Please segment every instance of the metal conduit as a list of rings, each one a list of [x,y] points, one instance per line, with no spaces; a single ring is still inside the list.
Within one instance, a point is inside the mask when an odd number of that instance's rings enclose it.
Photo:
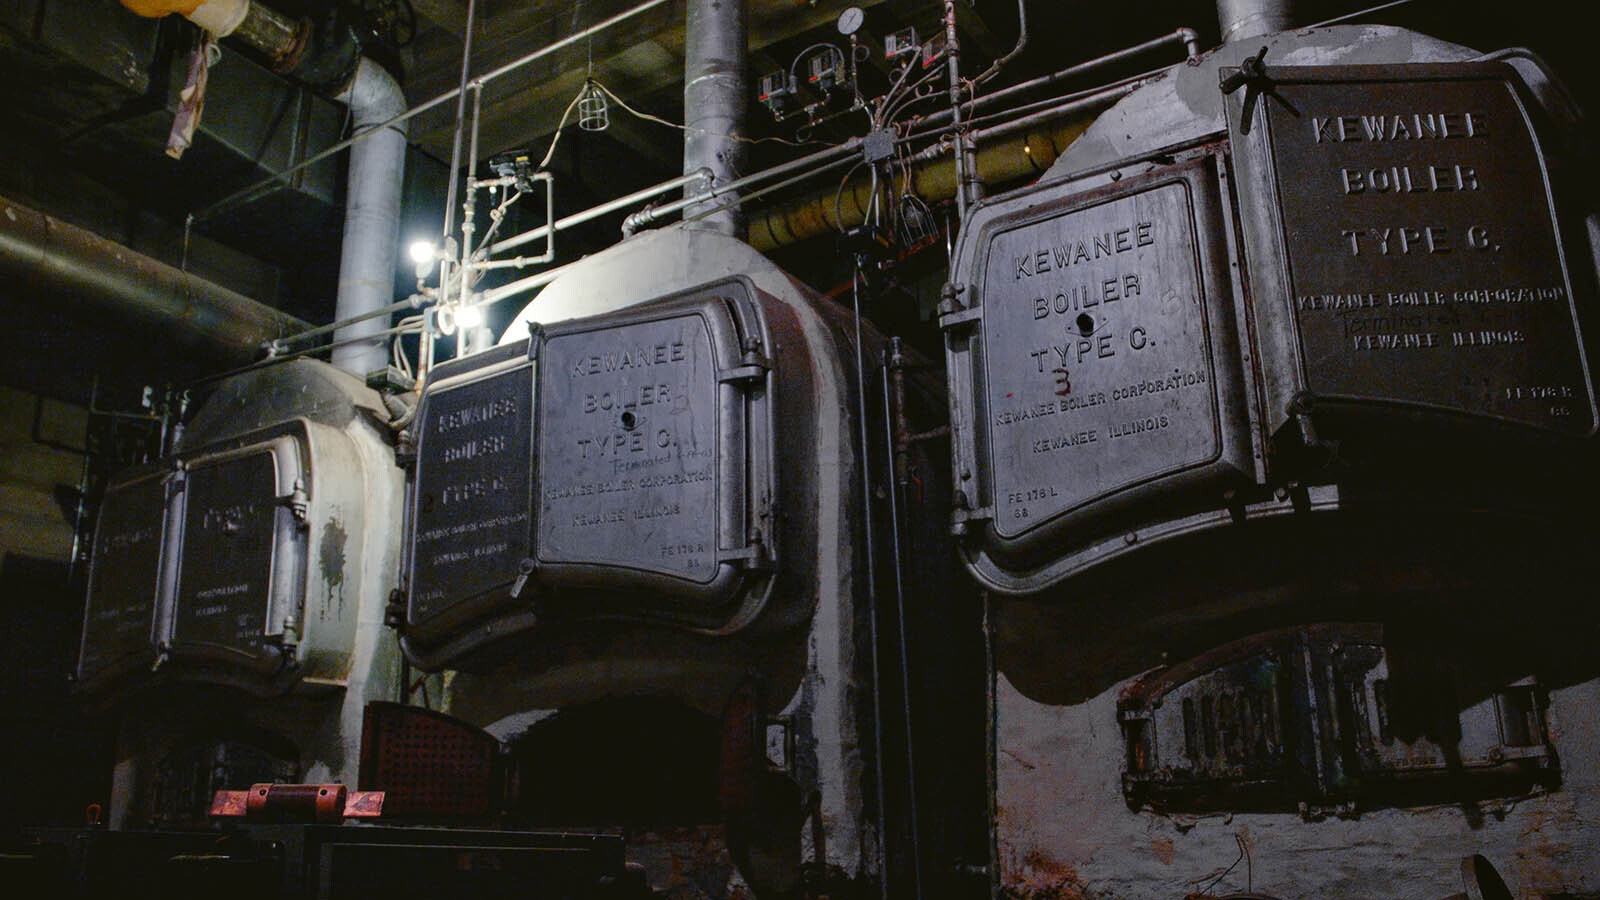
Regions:
[[[265,343],[308,328],[308,324],[266,305],[127,248],[91,232],[0,197],[0,289],[21,295],[36,293],[88,305],[114,322],[153,323],[175,334],[186,345],[201,347],[228,362],[245,363],[259,356]]]

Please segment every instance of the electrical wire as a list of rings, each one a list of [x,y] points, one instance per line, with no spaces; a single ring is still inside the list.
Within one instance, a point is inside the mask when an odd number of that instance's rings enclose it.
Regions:
[[[1318,28],[1343,22],[1362,17],[1387,9],[1411,3],[1414,0],[1393,0],[1354,12],[1341,15],[1317,23],[1309,27]]]
[[[473,254],[473,259],[477,260],[486,259],[493,237],[505,218],[506,211],[521,197],[523,192],[519,189],[513,189],[502,202],[497,205],[490,213],[491,224],[484,234]]]
[[[1250,859],[1249,848],[1243,836],[1237,833],[1234,835],[1240,855],[1227,867],[1218,874],[1203,888],[1196,893],[1207,894],[1236,868],[1240,862],[1245,862],[1247,867],[1247,892],[1251,891],[1253,879],[1253,865]]]
[[[942,74],[941,70],[933,68],[915,82],[906,88],[906,93],[912,95],[892,102],[883,118],[884,124],[890,124],[899,113],[911,105],[934,96],[939,96],[940,92],[921,93],[921,88],[937,78]]]
[[[872,116],[874,128],[884,127],[885,122],[882,113],[894,100],[895,94],[900,90],[915,67],[912,63],[908,63],[902,69],[898,77],[885,94],[879,98]]]
[[[825,48],[832,51],[833,55],[843,64],[849,57],[835,45],[829,42],[819,42],[804,49],[797,54],[789,67],[788,73],[792,85],[797,79],[795,68],[799,61],[806,58],[812,51]]]
[[[584,95],[587,85],[585,85],[573,98],[565,110],[557,126],[546,154],[537,167],[537,170],[545,170],[551,161],[565,126],[572,111]]]
[[[687,133],[696,130],[649,113],[638,110],[631,106],[608,87],[599,81],[594,81],[595,86],[625,111],[637,118]],[[736,142],[750,144],[773,143],[796,147],[803,147],[812,145],[837,146],[837,144],[816,140],[795,141],[779,137],[751,138],[740,135],[727,135]]]
[[[1016,117],[1052,107],[1052,106],[1081,99],[1090,95],[1134,84],[1161,74],[1168,70],[1165,68],[1147,70],[1142,73],[1113,81],[1099,86],[1084,89],[1007,108],[968,119],[965,124],[975,127],[985,126],[991,123]]]
[[[834,207],[835,217],[833,225],[834,230],[843,234],[841,207],[842,203],[842,196],[845,188],[861,166],[866,164],[864,160],[858,160],[845,174],[841,180],[835,194]]]
[[[396,368],[408,379],[415,380],[415,371],[410,362],[409,355],[405,352],[402,341],[403,337],[410,334],[421,334],[424,329],[424,315],[417,315],[404,318],[395,326],[395,334],[392,341],[392,350]]]

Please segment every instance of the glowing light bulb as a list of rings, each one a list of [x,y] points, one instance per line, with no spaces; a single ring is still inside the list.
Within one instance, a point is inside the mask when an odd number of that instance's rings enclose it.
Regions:
[[[437,247],[432,241],[424,240],[419,240],[409,244],[408,253],[411,261],[420,266],[431,263],[437,258]]]
[[[474,329],[484,324],[484,315],[480,306],[472,305],[463,305],[457,308],[455,315],[455,321],[458,328],[464,331]]]

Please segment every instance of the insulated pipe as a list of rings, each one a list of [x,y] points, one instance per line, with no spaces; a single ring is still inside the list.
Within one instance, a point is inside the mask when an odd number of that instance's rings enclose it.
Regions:
[[[273,308],[127,248],[91,232],[0,197],[0,292],[17,295],[39,293],[53,301],[88,304],[115,323],[151,323],[177,336],[182,343],[210,351],[225,362],[243,364],[258,358],[265,342],[308,328],[307,324]]]
[[[1239,40],[1287,30],[1293,27],[1292,0],[1217,0],[1218,15],[1222,40],[1225,44]]]
[[[405,98],[397,82],[380,66],[363,56],[346,86],[333,98],[350,106],[352,139],[335,321],[355,318],[387,307],[392,302],[407,139],[404,122],[391,122],[407,112]],[[301,47],[304,31],[295,21],[251,0],[121,0],[124,6],[144,17],[158,17],[177,12],[219,37],[232,35],[277,61],[295,57]],[[375,316],[336,331],[332,363],[361,378],[386,367],[388,353],[382,336],[387,323]]]
[[[218,37],[229,35],[241,25],[249,13],[251,5],[250,0],[121,0],[122,5],[138,15],[149,18],[160,18],[173,13],[182,15]]]
[[[738,179],[745,153],[741,141],[747,104],[745,84],[747,35],[745,0],[687,0],[685,41],[685,130],[683,174],[692,174],[705,167],[713,172],[713,187]],[[746,232],[744,215],[739,207],[731,206],[698,220],[694,226],[741,238]],[[686,219],[707,208],[703,203],[686,208]],[[685,191],[687,197],[699,192],[693,186]]]
[[[839,188],[829,188],[795,201],[756,212],[750,220],[749,243],[763,252],[862,223],[871,200],[870,180],[860,177]],[[984,143],[975,155],[975,177],[983,183],[999,184],[1047,172],[1058,154],[1088,127],[1090,118],[1074,118],[1049,127]],[[950,160],[941,158],[915,165],[910,176],[910,191],[928,203],[955,198],[960,180]],[[900,176],[893,176],[890,183],[898,184]],[[992,138],[1005,137],[990,131]]]
[[[159,18],[174,13],[179,14],[219,38],[232,36],[264,54],[276,64],[293,57],[299,50],[304,38],[303,30],[297,21],[250,0],[120,0],[123,6],[139,15],[149,18]]]
[[[349,85],[334,98],[349,104],[353,135],[379,129],[351,146],[335,320],[340,321],[388,306],[393,300],[399,226],[407,139],[404,124],[384,125],[407,109],[401,88],[382,66],[363,57]],[[372,335],[371,339],[334,348],[333,364],[360,377],[386,368],[388,353],[382,334],[388,323],[375,317],[340,329],[335,336],[336,344]]]

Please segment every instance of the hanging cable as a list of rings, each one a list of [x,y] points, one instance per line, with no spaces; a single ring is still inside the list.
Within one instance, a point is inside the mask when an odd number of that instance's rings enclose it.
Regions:
[[[1408,4],[1414,0],[1391,0],[1391,2],[1382,3],[1368,8],[1334,17],[1314,24],[1309,27],[1320,28],[1367,16],[1380,11]]]
[[[585,95],[585,91],[581,88],[565,109],[557,125],[547,152],[536,169],[541,171],[546,169],[551,161],[558,145],[565,126],[574,108],[576,108]]]

